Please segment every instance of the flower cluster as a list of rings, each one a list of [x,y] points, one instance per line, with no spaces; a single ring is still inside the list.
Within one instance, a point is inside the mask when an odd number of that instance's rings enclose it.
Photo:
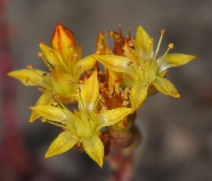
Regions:
[[[195,56],[183,54],[171,53],[167,53],[175,46],[170,42],[167,50],[162,56],[158,56],[160,46],[165,30],[161,30],[161,35],[156,50],[153,49],[153,40],[140,25],[138,26],[135,38],[131,38],[131,31],[128,36],[124,37],[120,28],[119,32],[111,31],[110,35],[114,42],[114,49],[112,50],[107,46],[107,33],[99,33],[97,38],[96,47],[96,52],[82,59],[82,48],[77,43],[72,32],[60,24],[57,24],[53,34],[50,47],[42,43],[39,44],[41,51],[38,55],[49,69],[50,72],[34,69],[32,65],[27,65],[26,69],[19,70],[8,73],[8,75],[17,78],[26,86],[38,86],[42,94],[36,103],[34,107],[29,107],[32,111],[29,121],[30,123],[41,117],[41,121],[60,127],[64,130],[52,143],[45,154],[45,158],[64,153],[73,147],[79,150],[84,151],[96,162],[102,167],[103,163],[103,158],[109,154],[112,139],[121,147],[130,147],[136,138],[133,128],[135,119],[135,111],[144,103],[146,98],[159,92],[177,98],[181,97],[175,87],[166,77],[168,68],[180,66],[185,64],[195,58]],[[70,110],[66,105],[74,105],[78,104],[78,110]],[[100,70],[98,61],[104,66],[104,70]]]

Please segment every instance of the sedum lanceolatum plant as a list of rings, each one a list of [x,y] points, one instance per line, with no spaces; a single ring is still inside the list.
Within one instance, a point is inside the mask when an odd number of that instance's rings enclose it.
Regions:
[[[159,57],[159,50],[165,30],[161,30],[161,35],[155,52],[153,46],[153,40],[141,26],[138,27],[135,38],[131,37],[131,31],[128,36],[123,36],[120,28],[119,32],[111,31],[110,35],[114,43],[114,47],[112,51],[108,46],[106,33],[99,33],[97,37],[96,46],[96,52],[86,57],[82,58],[82,48],[77,43],[72,32],[59,23],[55,27],[50,47],[41,42],[39,46],[41,50],[38,55],[50,71],[35,70],[30,63],[27,68],[8,73],[8,75],[17,79],[27,86],[38,86],[42,94],[34,106],[29,107],[32,111],[28,122],[30,123],[41,117],[41,122],[45,122],[62,128],[62,132],[58,136],[50,145],[45,155],[45,158],[61,154],[73,148],[84,151],[101,167],[103,166],[103,158],[110,154],[111,141],[115,142],[121,148],[131,147],[131,151],[136,148],[132,146],[138,136],[134,128],[135,114],[136,110],[142,106],[148,96],[151,96],[159,92],[178,99],[180,96],[176,88],[166,77],[168,68],[180,66],[186,64],[196,56],[176,53],[169,53],[169,49],[173,49],[174,45],[170,43],[166,52]],[[71,109],[71,105],[78,105],[78,110]],[[99,62],[104,66],[104,70],[100,69]]]

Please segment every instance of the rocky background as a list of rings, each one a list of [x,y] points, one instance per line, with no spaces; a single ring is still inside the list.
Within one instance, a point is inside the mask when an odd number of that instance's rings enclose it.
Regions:
[[[59,22],[74,32],[78,43],[83,46],[83,55],[85,56],[94,52],[97,32],[107,30],[118,30],[118,24],[122,25],[123,31],[126,35],[130,26],[134,35],[138,25],[142,25],[149,34],[157,42],[159,38],[161,29],[166,29],[160,53],[164,53],[169,42],[173,42],[175,46],[172,52],[183,53],[197,55],[197,59],[182,67],[170,69],[167,77],[174,83],[181,95],[180,101],[161,94],[148,98],[145,104],[138,110],[136,122],[143,135],[143,142],[137,150],[133,170],[133,181],[212,181],[212,175],[212,66],[212,0],[162,0],[158,1],[152,0],[109,0],[105,1],[89,0],[85,1],[51,0],[7,0],[4,7],[4,17],[10,30],[8,49],[12,58],[12,70],[25,68],[27,64],[31,64],[38,69],[46,69],[45,65],[36,55],[39,50],[38,44],[40,40],[49,45],[55,25]],[[13,87],[9,87],[12,96],[5,96],[4,91],[8,81],[1,83],[0,106],[0,180],[5,181],[96,181],[107,181],[110,177],[111,171],[106,161],[102,170],[85,154],[72,150],[62,155],[51,158],[44,161],[43,157],[48,147],[61,130],[57,127],[42,123],[39,121],[26,125],[31,111],[27,107],[35,103],[40,94],[37,88],[24,86],[16,80],[12,80]],[[12,106],[16,109],[12,111],[4,111],[5,102]],[[3,64],[5,58],[0,60],[1,71],[5,71]],[[0,42],[6,36],[0,31]],[[3,55],[3,49],[0,49],[0,55]],[[2,81],[5,74],[1,74]],[[13,124],[7,120],[12,120]]]

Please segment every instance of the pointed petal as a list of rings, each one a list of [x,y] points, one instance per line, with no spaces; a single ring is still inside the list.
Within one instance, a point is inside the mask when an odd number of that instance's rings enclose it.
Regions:
[[[117,75],[119,74],[115,72],[108,69],[107,71],[108,75],[108,82],[109,92],[111,95],[114,91],[114,87],[115,88],[115,92],[118,93],[120,92],[121,78]]]
[[[131,87],[130,95],[129,99],[130,98],[131,105],[133,109],[134,110],[138,109],[144,102],[146,98],[147,94],[148,86],[146,84],[136,83],[132,85],[134,86]]]
[[[175,98],[180,98],[180,96],[176,88],[175,87],[168,79],[160,77],[157,76],[155,82],[154,84],[153,82],[153,84],[157,90],[163,94],[174,97]]]
[[[37,105],[39,106],[31,107],[29,108],[31,109],[38,113],[38,114],[46,119],[54,121],[60,122],[64,120],[68,120],[67,116],[60,108],[47,105]]]
[[[55,28],[53,34],[51,44],[52,42],[52,47],[60,53],[65,61],[68,60],[68,56],[73,55],[76,53],[77,44],[75,39],[73,33],[62,25],[63,24],[58,23]],[[67,61],[66,63],[68,64]]]
[[[86,108],[89,112],[92,112],[94,108],[94,105],[96,101],[99,94],[99,85],[97,77],[97,72],[95,71],[89,78],[82,87],[81,95],[82,97],[83,103]]]
[[[98,125],[96,130],[98,130],[102,128],[102,127],[109,126],[115,124],[120,121],[129,114],[132,113],[132,108],[115,108],[117,109],[108,110],[101,113],[96,116],[97,123]]]
[[[75,80],[78,81],[80,77],[81,74],[85,71],[89,70],[94,67],[95,63],[96,63],[96,59],[95,58],[91,56],[88,56],[80,60],[74,65],[74,69],[76,73],[76,75]]]
[[[52,94],[51,94],[48,92],[44,92],[40,97],[38,100],[35,105],[37,106],[40,105],[48,105],[50,102],[52,98]],[[37,113],[37,112],[33,110],[31,114],[30,118],[28,122],[30,123],[34,121],[35,120],[41,116]]]
[[[74,90],[74,82],[75,84],[73,76],[71,76],[71,75],[64,72],[59,69],[55,69],[51,71],[52,73],[52,84],[54,88],[54,91],[59,94],[64,95],[64,96],[73,93],[71,94],[77,93]]]
[[[103,165],[104,148],[103,144],[99,137],[96,135],[92,136],[94,137],[89,138],[85,138],[82,143],[83,143],[83,145],[84,149],[89,156],[96,162],[97,162],[100,167],[104,166]]]
[[[53,49],[41,42],[39,45],[40,48],[43,54],[43,55],[48,62],[52,65],[66,72],[68,72],[67,68],[67,64],[66,64],[61,56],[57,51]]]
[[[76,136],[76,135],[73,134],[69,131],[65,131],[61,133],[60,133],[58,137],[52,142],[47,151],[45,155],[45,159],[46,158],[60,154],[61,154],[69,150],[70,149],[77,143],[78,139]]]
[[[161,72],[171,67],[176,67],[181,66],[186,64],[195,58],[196,58],[196,56],[183,54],[173,53],[169,54],[167,54],[162,61],[160,67],[160,72]]]
[[[149,41],[150,37],[147,33],[143,28],[144,27],[138,26],[136,34],[136,39],[135,37],[137,45],[138,46],[141,57],[145,59],[148,57],[148,53],[150,50],[150,58],[153,54],[153,47],[152,45],[150,49],[150,45]]]
[[[94,55],[93,57],[95,58],[106,67],[111,70],[117,72],[122,72],[126,73],[131,74],[133,75],[133,71],[131,65],[133,62],[133,61],[125,57],[113,55]]]
[[[23,69],[19,70],[13,71],[9,73],[8,74],[8,75],[17,79],[23,83],[24,85],[29,86],[40,86],[46,89],[51,90],[52,90],[51,81],[51,74],[47,72],[39,70],[26,69]]]

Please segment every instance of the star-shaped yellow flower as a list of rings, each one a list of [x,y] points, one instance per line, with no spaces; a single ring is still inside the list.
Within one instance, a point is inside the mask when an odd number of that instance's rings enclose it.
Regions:
[[[81,47],[77,45],[76,41],[72,32],[67,29],[59,23],[56,26],[53,34],[51,43],[53,48],[49,47],[43,43],[39,44],[41,51],[37,54],[42,59],[49,69],[51,73],[43,71],[34,69],[32,65],[28,65],[26,69],[19,70],[8,73],[8,75],[18,79],[26,86],[38,86],[43,88],[47,90],[46,94],[42,94],[42,95],[37,102],[36,105],[40,105],[47,104],[51,101],[51,94],[53,90],[56,92],[62,102],[66,104],[71,104],[75,102],[75,98],[73,96],[77,93],[77,89],[80,77],[83,72],[92,68],[96,62],[96,60],[90,56],[81,59],[82,52]],[[33,122],[38,116],[33,110],[30,118],[28,122]]]
[[[89,78],[85,83],[80,90],[78,103],[79,107],[79,112],[75,111],[75,115],[59,102],[57,107],[46,105],[40,105],[30,108],[37,112],[41,116],[47,120],[46,122],[62,127],[65,131],[62,132],[52,143],[46,153],[45,158],[64,153],[70,149],[76,144],[78,145],[82,144],[85,151],[92,159],[98,163],[101,168],[103,164],[104,150],[103,143],[99,137],[101,134],[101,128],[115,124],[120,121],[129,114],[133,112],[131,108],[118,108],[110,110],[106,110],[104,109],[100,112],[95,109],[98,103],[99,91],[99,85],[97,77],[97,72],[95,71]]]
[[[173,84],[167,79],[165,77],[168,68],[175,67],[183,65],[187,63],[196,57],[192,55],[181,54],[173,53],[168,55],[168,51],[173,48],[174,44],[170,43],[166,52],[162,56],[158,57],[159,48],[162,40],[163,35],[166,30],[161,30],[161,36],[157,47],[155,53],[153,50],[153,40],[140,25],[137,29],[136,38],[128,42],[126,41],[123,48],[124,52],[124,56],[108,55],[95,55],[94,57],[99,61],[106,67],[116,72],[121,72],[129,74],[129,77],[132,81],[132,85],[130,95],[130,100],[133,110],[137,109],[144,101],[148,93],[152,89],[156,88],[160,92],[166,95],[171,96],[175,98],[179,98],[180,96],[177,90]]]

